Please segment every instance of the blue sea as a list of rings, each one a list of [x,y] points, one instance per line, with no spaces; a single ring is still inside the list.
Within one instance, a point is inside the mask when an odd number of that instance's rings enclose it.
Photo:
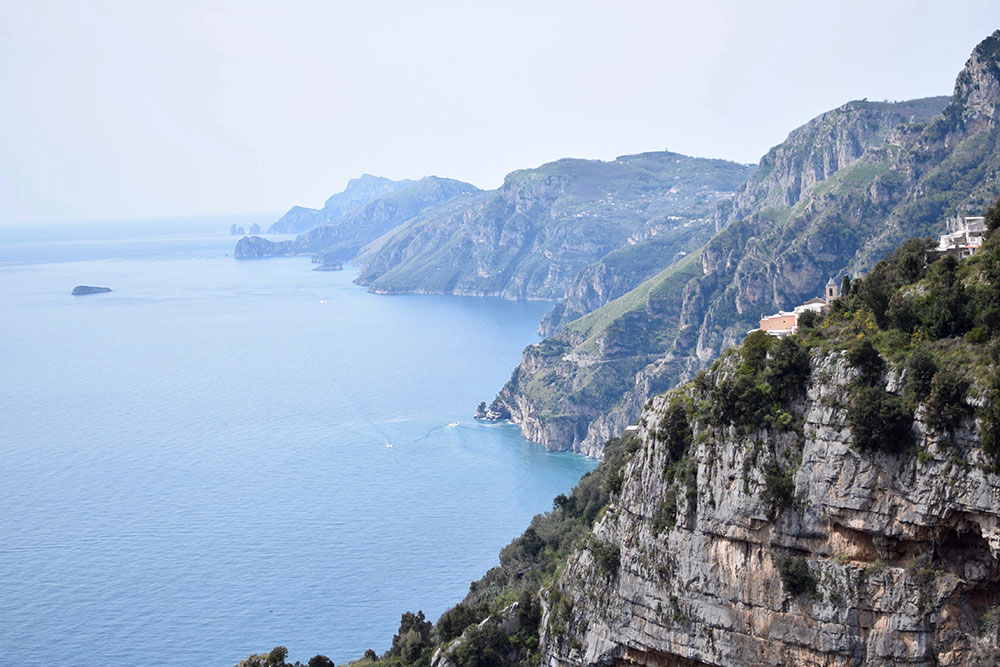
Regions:
[[[521,438],[515,425],[479,423],[470,417],[479,401],[490,401],[514,368],[548,304],[456,297],[372,295],[352,282],[358,271],[314,272],[307,257],[235,261],[229,225],[247,218],[43,226],[0,226],[0,645],[18,664],[233,665],[250,654],[285,644],[293,661],[324,653],[339,663],[388,648],[402,612],[420,609],[433,619],[464,596],[470,583],[498,563],[497,552],[595,464],[578,456],[551,453]],[[78,284],[109,286],[111,293],[73,298],[69,292]]]

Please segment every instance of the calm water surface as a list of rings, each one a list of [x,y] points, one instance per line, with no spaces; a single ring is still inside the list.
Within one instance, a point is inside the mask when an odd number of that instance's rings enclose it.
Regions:
[[[227,220],[50,227],[0,227],[0,574],[0,644],[33,664],[174,665],[232,665],[250,653],[286,644],[294,661],[322,652],[339,662],[387,648],[403,611],[421,609],[432,619],[464,596],[470,582],[497,563],[497,552],[558,494],[569,489],[594,463],[573,455],[551,454],[521,438],[515,426],[480,424],[469,418],[479,400],[490,400],[516,364],[548,304],[448,297],[371,295],[351,282],[357,271],[313,272],[307,257],[235,262]],[[70,297],[77,283],[112,286],[111,294]]]

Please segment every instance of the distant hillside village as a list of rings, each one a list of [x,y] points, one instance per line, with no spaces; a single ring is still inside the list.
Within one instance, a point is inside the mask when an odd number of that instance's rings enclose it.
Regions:
[[[797,331],[799,318],[804,313],[810,311],[820,313],[824,313],[839,296],[840,289],[831,277],[826,285],[824,298],[817,297],[793,308],[791,312],[784,311],[761,317],[759,330],[780,338],[793,334]],[[985,217],[963,217],[955,230],[940,236],[938,246],[931,252],[937,256],[952,255],[960,259],[972,256],[982,245],[986,229]]]

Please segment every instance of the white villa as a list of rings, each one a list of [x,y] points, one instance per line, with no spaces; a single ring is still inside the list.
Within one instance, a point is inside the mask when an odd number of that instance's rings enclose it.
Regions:
[[[964,258],[973,255],[982,244],[986,229],[985,218],[981,217],[965,217],[956,230],[940,236],[939,244],[933,251],[941,255],[953,255],[959,258]]]

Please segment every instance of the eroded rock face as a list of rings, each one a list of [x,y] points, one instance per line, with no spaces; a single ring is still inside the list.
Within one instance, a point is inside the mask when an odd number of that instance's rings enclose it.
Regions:
[[[894,126],[911,121],[927,121],[942,110],[949,101],[948,97],[935,97],[896,103],[853,101],[819,116],[789,134],[786,140],[763,155],[758,171],[736,195],[729,210],[723,211],[721,222],[743,218],[763,208],[786,208],[796,204],[804,191],[860,158],[867,149],[884,144]]]
[[[967,131],[985,127],[1000,120],[997,103],[1000,98],[1000,71],[996,65],[1000,54],[1000,31],[997,31],[977,46],[956,82],[954,97],[956,109],[961,111],[961,123]]]
[[[845,422],[851,371],[838,353],[813,356],[811,380],[806,395],[792,407],[805,417],[801,432],[760,430],[742,438],[734,427],[699,423],[693,425],[694,480],[685,487],[667,481],[668,449],[657,432],[668,398],[655,398],[640,418],[639,445],[626,467],[623,489],[594,530],[598,540],[621,555],[616,568],[601,562],[591,549],[577,553],[547,599],[542,625],[544,665],[994,665],[1000,658],[996,621],[1000,593],[1000,476],[983,470],[984,457],[971,419],[956,433],[954,445],[929,430],[917,415],[912,431],[924,456],[857,452]],[[794,473],[794,503],[777,511],[768,502],[767,470],[771,460],[800,461]],[[723,365],[705,378],[708,389],[731,368]],[[898,378],[889,377],[887,389],[898,391]]]

